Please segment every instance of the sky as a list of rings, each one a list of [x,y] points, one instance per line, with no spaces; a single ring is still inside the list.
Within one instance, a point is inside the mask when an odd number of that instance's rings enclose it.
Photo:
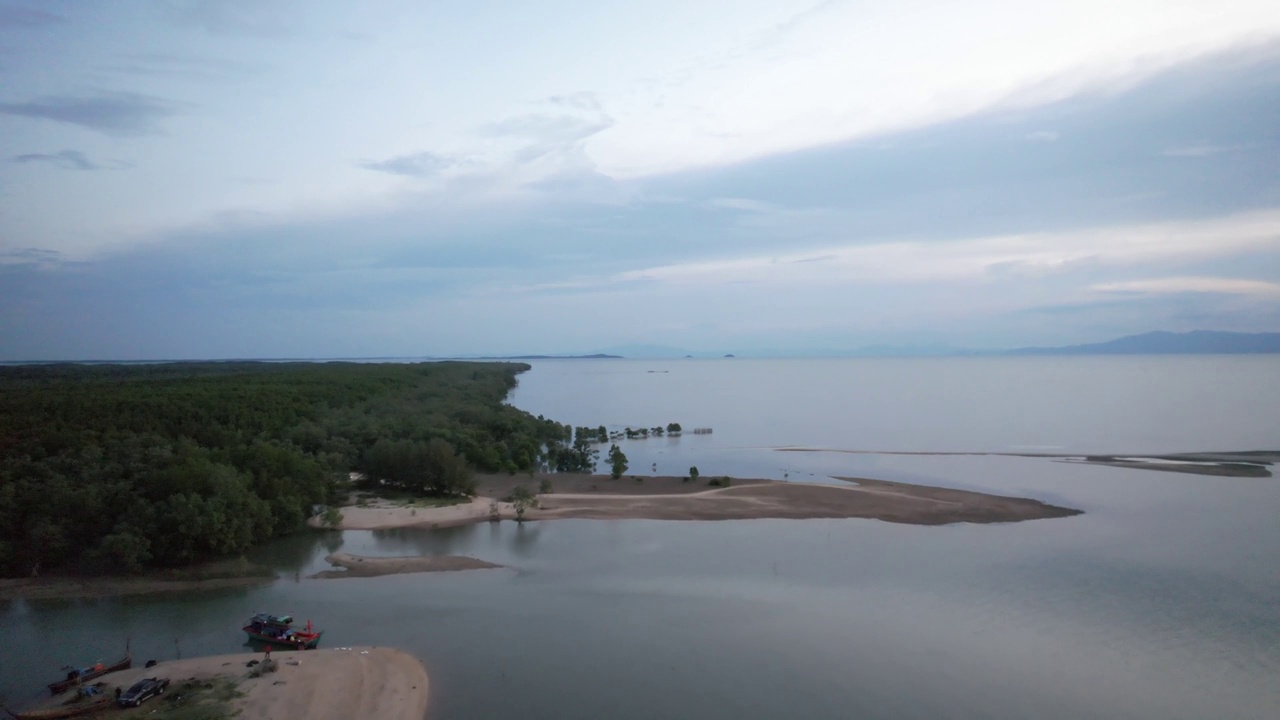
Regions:
[[[866,347],[983,349],[1090,342],[1155,330],[1280,331],[1280,5],[1271,0],[979,0],[677,1],[569,3],[273,0],[0,1],[0,360],[367,357],[639,351],[645,346],[745,355],[841,354]]]

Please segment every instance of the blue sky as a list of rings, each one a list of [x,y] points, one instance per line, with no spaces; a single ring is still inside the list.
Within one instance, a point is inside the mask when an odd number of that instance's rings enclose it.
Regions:
[[[1280,5],[1253,1],[1123,0],[1063,2],[802,2],[496,3],[193,1],[96,3],[0,0],[0,360],[394,356],[583,352],[644,343],[712,353],[806,354],[884,344],[986,348],[1085,342],[1156,329],[1280,331]]]

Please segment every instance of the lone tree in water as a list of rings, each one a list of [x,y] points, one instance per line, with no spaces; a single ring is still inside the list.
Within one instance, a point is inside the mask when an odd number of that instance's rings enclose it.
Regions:
[[[608,454],[608,459],[611,466],[611,477],[616,480],[620,478],[628,469],[627,457],[625,455],[616,444],[612,444]]]

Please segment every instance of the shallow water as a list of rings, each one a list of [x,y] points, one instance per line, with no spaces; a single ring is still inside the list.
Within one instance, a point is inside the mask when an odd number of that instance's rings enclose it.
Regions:
[[[634,472],[674,472],[696,463],[705,475],[722,473],[820,480],[830,473],[892,478],[1030,496],[1087,510],[1081,517],[1003,525],[918,527],[863,520],[763,520],[696,523],[576,520],[425,530],[354,531],[301,536],[264,549],[260,558],[279,569],[280,581],[250,590],[91,601],[11,602],[0,608],[1,688],[8,698],[26,697],[64,663],[115,657],[131,635],[138,659],[239,651],[241,621],[255,610],[291,612],[326,629],[323,647],[369,644],[402,646],[424,659],[433,678],[430,718],[775,717],[848,718],[1270,718],[1280,714],[1280,491],[1274,478],[1223,478],[1068,464],[1042,458],[779,453],[765,448],[792,443],[841,449],[1001,451],[1050,444],[1071,452],[1151,452],[1278,447],[1277,361],[1269,358],[1122,358],[929,361],[894,370],[892,361],[692,361],[668,363],[669,373],[647,373],[657,363],[545,362],[523,377],[514,404],[573,424],[712,426],[714,435],[626,443]],[[508,566],[501,570],[344,580],[306,580],[338,548],[360,554],[464,553]],[[1007,418],[970,402],[984,397],[1005,408]],[[1113,397],[1134,378],[1147,378],[1118,402]]]

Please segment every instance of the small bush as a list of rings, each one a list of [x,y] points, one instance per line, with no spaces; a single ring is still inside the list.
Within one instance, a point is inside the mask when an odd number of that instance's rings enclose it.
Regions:
[[[541,479],[539,486],[539,492],[543,494],[553,493],[553,486],[550,478],[545,477]]]

